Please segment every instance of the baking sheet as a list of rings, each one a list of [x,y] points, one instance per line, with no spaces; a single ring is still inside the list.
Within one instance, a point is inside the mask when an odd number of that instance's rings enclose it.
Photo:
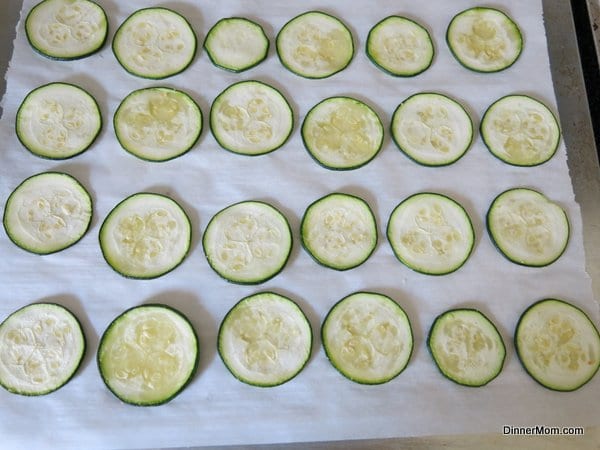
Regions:
[[[353,1],[351,9],[330,1],[306,1],[299,5],[268,1],[213,3],[184,1],[161,3],[186,15],[201,41],[211,25],[225,16],[246,16],[261,23],[271,38],[289,18],[307,10],[320,9],[344,19],[354,34],[357,53],[347,70],[326,80],[304,80],[284,70],[272,49],[266,62],[244,74],[232,74],[215,68],[202,50],[185,73],[157,83],[125,74],[107,45],[100,53],[78,62],[55,62],[35,54],[28,46],[20,22],[9,72],[0,135],[4,144],[0,153],[0,194],[3,202],[22,179],[45,170],[63,170],[79,178],[93,194],[96,213],[90,231],[75,247],[45,258],[28,254],[14,246],[3,233],[0,237],[0,278],[4,287],[0,304],[0,319],[28,303],[43,300],[57,301],[71,308],[82,320],[89,341],[88,355],[78,375],[65,388],[42,398],[27,398],[0,392],[0,430],[6,447],[130,448],[309,441],[502,431],[502,425],[598,425],[599,377],[574,393],[555,393],[538,386],[520,367],[510,340],[521,310],[542,297],[561,297],[583,307],[598,324],[598,310],[585,269],[579,207],[575,203],[563,144],[554,158],[542,166],[525,169],[506,165],[489,155],[479,136],[465,158],[445,168],[420,167],[401,154],[387,135],[382,152],[369,165],[351,172],[332,172],[318,166],[304,151],[298,129],[309,108],[330,95],[352,95],[372,105],[387,126],[397,104],[419,90],[446,93],[465,104],[476,124],[488,104],[513,91],[533,95],[557,110],[547,56],[541,1],[499,3],[521,26],[525,41],[524,54],[510,70],[496,74],[475,74],[461,67],[451,56],[444,42],[445,27],[455,13],[477,3],[432,1],[422,5],[384,1]],[[182,157],[160,165],[141,161],[123,151],[114,137],[111,120],[118,103],[132,90],[161,84],[186,90],[198,101],[207,119],[211,101],[229,84],[253,78],[275,85],[288,97],[296,115],[296,130],[286,145],[272,154],[250,159],[221,150],[206,127],[197,147]],[[185,391],[169,404],[154,408],[138,408],[119,403],[102,384],[94,360],[98,339],[112,319],[126,309],[145,302],[164,302],[183,311],[196,327],[201,341],[200,371]],[[273,389],[252,388],[235,380],[222,365],[215,348],[217,327],[229,308],[243,296],[270,289],[296,299],[310,318],[316,338],[313,356],[304,371],[290,382]],[[319,325],[333,303],[355,290],[376,290],[397,299],[412,320],[416,341],[410,364],[399,377],[382,386],[361,386],[344,379],[327,362],[318,337]],[[124,280],[104,263],[96,239],[101,222],[113,206],[128,195],[141,191],[153,191],[174,196],[191,216],[195,234],[191,255],[173,272],[154,281]],[[283,211],[291,222],[296,244],[286,270],[265,284],[253,287],[228,284],[212,272],[204,258],[199,238],[209,219],[224,206],[246,199],[268,200]],[[463,204],[474,222],[477,239],[474,253],[464,267],[449,276],[431,277],[410,271],[396,260],[385,238],[386,221],[395,205],[411,194],[428,190],[448,194]],[[65,162],[44,161],[26,152],[14,135],[14,114],[29,90],[52,81],[68,81],[86,88],[99,101],[106,126],[96,144],[84,154]],[[494,248],[485,232],[484,216],[495,195],[515,186],[533,187],[562,204],[571,218],[572,234],[568,250],[555,264],[543,269],[524,268],[506,261]],[[423,343],[434,316],[456,305],[479,308],[497,323],[509,350],[503,373],[488,386],[476,390],[455,385],[439,375]],[[319,267],[299,246],[298,225],[304,210],[313,200],[333,191],[345,191],[367,199],[379,222],[380,242],[373,256],[361,267],[342,273]],[[364,41],[371,26],[389,14],[404,14],[428,26],[438,51],[431,69],[415,78],[398,80],[376,69],[364,55]],[[100,2],[110,15],[111,37],[118,25],[134,10],[152,5],[145,1],[115,2]],[[25,0],[24,12],[36,2]]]

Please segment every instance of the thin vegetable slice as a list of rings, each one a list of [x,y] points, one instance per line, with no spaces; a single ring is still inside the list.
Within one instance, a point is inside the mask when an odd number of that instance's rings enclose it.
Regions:
[[[441,373],[452,381],[465,386],[479,387],[487,384],[499,375],[502,370],[506,354],[505,346],[501,336],[492,322],[482,312],[472,309],[453,309],[443,313],[437,317],[431,327],[427,341],[428,347],[433,358]]]
[[[191,63],[195,57],[197,46],[197,38],[191,26],[185,18],[175,11],[160,7],[153,7],[139,10],[130,15],[121,25],[114,35],[112,47],[114,55],[123,68],[128,72],[136,76],[153,79],[162,79],[173,76],[185,70]]]
[[[533,304],[523,312],[517,325],[514,338],[517,354],[524,368],[531,377],[546,388],[559,391],[573,391],[579,389],[593,378],[600,366],[600,335],[595,325],[583,311],[574,305],[558,299],[544,299]]]
[[[92,216],[92,200],[86,189],[74,178],[68,174],[56,172],[45,172],[30,177],[23,181],[11,194],[6,202],[3,219],[3,224],[8,236],[15,244],[23,249],[33,253],[45,255],[63,250],[77,243],[85,234],[89,228]]]
[[[32,48],[48,58],[60,60],[72,60],[86,57],[96,52],[102,48],[107,38],[108,24],[106,13],[100,5],[92,1],[86,0],[45,0],[32,7],[25,21],[25,30],[27,38]]]
[[[150,161],[166,161],[182,155],[191,149],[197,141],[202,130],[202,113],[196,102],[186,93],[175,89],[163,87],[154,87],[137,90],[131,93],[122,101],[114,115],[114,127],[117,138],[125,150],[142,159]]]
[[[191,244],[191,222],[182,207],[172,199],[163,195],[151,193],[137,193],[127,198],[114,207],[105,219],[100,229],[99,237],[102,253],[108,264],[116,271],[126,277],[142,279],[156,278],[169,272],[182,263],[189,251]]]
[[[357,292],[342,299],[331,308],[324,321],[321,330],[323,345],[327,356],[332,365],[344,376],[355,382],[363,384],[380,384],[388,382],[400,374],[409,362],[413,347],[413,336],[410,321],[403,309],[390,298],[381,294],[366,292]]]
[[[467,213],[461,205],[445,195],[434,193],[419,193],[408,198],[399,204],[393,211],[390,217],[387,228],[387,236],[396,257],[404,264],[415,271],[432,275],[443,275],[458,270],[468,259],[473,249],[475,237],[472,223]]]
[[[102,127],[102,119],[99,107],[96,101],[88,92],[77,86],[70,84],[57,82],[41,86],[30,92],[25,98],[17,111],[16,122],[16,134],[21,143],[31,152],[37,156],[50,159],[65,159],[73,157],[82,153],[89,148],[96,139]]]
[[[392,137],[397,146],[409,157],[419,164],[430,166],[440,166],[452,164],[462,157],[470,147],[474,137],[472,120],[462,105],[447,96],[435,93],[419,93],[408,98],[399,105],[393,114],[391,127]]]
[[[227,207],[216,214],[208,224],[203,237],[203,248],[209,264],[220,276],[231,282],[243,284],[256,284],[261,283],[277,275],[284,267],[289,257],[292,246],[292,236],[289,224],[284,215],[275,208],[267,203],[256,201],[244,201]]]
[[[515,63],[522,51],[523,41],[519,27],[509,16],[500,10],[484,7],[474,7],[461,12],[454,17],[447,28],[446,39],[451,52],[462,65],[469,69],[480,72],[496,72],[506,69]]]
[[[213,102],[210,113],[210,124],[212,133],[219,144],[225,149],[235,153],[252,156],[261,155],[274,151],[284,144],[292,132],[294,121],[291,107],[283,95],[276,89],[262,82],[251,80],[234,84],[225,89]]]
[[[310,324],[300,307],[289,298],[270,292],[263,292],[243,298],[228,312],[221,324],[218,335],[218,350],[221,358],[228,369],[236,378],[245,383],[262,387],[270,387],[280,385],[290,380],[300,373],[310,358],[312,343],[312,332]]]
[[[80,366],[86,350],[86,340],[78,319],[65,307],[51,303],[36,303],[24,307],[11,314],[0,325],[0,385],[12,393],[30,396],[44,395],[57,390],[69,382],[75,374]]]
[[[394,76],[409,77],[418,75],[428,69],[432,63],[434,56],[434,47],[430,34],[422,25],[408,18],[399,16],[389,16],[377,23],[370,31],[367,38],[366,49],[367,55],[374,64],[384,71]]]
[[[262,27],[258,24],[245,18],[232,17],[219,20],[208,32],[204,44],[207,53],[212,62],[217,66],[236,73],[247,70],[261,63],[267,57],[270,43]]]
[[[309,11],[295,17],[285,24],[277,35],[276,42],[277,53],[282,64],[292,72],[303,77],[317,79],[329,77],[345,69],[352,60],[354,53],[354,46],[352,34],[348,28],[342,21],[335,17],[319,11]]]
[[[559,125],[553,113],[541,102],[531,97],[524,95],[509,95],[498,100],[489,107],[483,116],[480,127],[483,140],[490,152],[499,159],[509,164],[520,166],[533,166],[542,164],[552,158],[558,147],[561,135]]]
[[[557,260],[565,250],[569,241],[570,229],[569,222],[565,211],[558,205],[539,192],[524,188],[514,188],[506,191],[497,196],[490,206],[487,215],[487,228],[493,242],[503,255],[511,261],[521,265],[537,267],[546,266]]]
[[[199,361],[199,342],[193,326],[181,312],[162,304],[146,304],[132,308],[115,318],[102,335],[97,354],[97,363],[102,379],[109,390],[123,402],[138,406],[154,406],[166,403],[175,398],[187,385],[193,377]]]
[[[356,267],[365,262],[374,251],[377,241],[377,228],[375,218],[368,204],[362,199],[351,195],[340,193],[333,193],[321,198],[310,205],[306,210],[301,223],[301,234],[303,246],[318,263],[337,270],[346,270]]]
[[[305,147],[314,159],[325,168],[336,170],[352,170],[363,166],[370,162],[378,153],[382,146],[384,133],[382,124],[380,119],[373,109],[361,101],[347,97],[330,97],[317,104],[307,114],[303,123],[301,133]]]

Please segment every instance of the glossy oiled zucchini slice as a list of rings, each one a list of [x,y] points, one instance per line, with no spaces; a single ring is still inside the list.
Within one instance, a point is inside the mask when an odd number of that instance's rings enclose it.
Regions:
[[[24,307],[13,313],[0,324],[0,385],[12,393],[33,396],[47,394],[64,386],[74,375],[82,362],[86,348],[85,337],[79,322],[73,314],[62,306],[50,303],[36,303]]]
[[[271,292],[262,292],[242,299],[228,312],[221,324],[218,335],[218,348],[219,354],[229,371],[240,381],[253,385],[264,387],[270,387],[282,384],[293,378],[304,368],[311,354],[312,340],[312,331],[308,320],[298,305],[288,298]]]

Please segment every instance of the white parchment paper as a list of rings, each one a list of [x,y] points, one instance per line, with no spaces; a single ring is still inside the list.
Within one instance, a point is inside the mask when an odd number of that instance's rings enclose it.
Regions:
[[[0,196],[2,203],[24,178],[43,171],[60,170],[74,175],[91,191],[95,205],[92,228],[78,244],[60,253],[41,257],[22,251],[0,231],[0,320],[32,301],[55,301],[72,309],[83,322],[89,345],[84,364],[73,380],[60,390],[40,398],[27,398],[0,390],[0,445],[4,448],[132,448],[309,441],[463,433],[502,432],[503,425],[587,426],[599,423],[600,376],[575,393],[559,393],[545,389],[532,380],[520,366],[512,342],[513,330],[523,309],[545,296],[562,298],[584,308],[598,324],[598,310],[585,269],[580,212],[574,198],[563,143],[552,161],[536,168],[518,168],[504,164],[489,153],[478,135],[468,153],[456,164],[441,168],[421,167],[402,155],[387,133],[383,150],[369,165],[354,171],[336,172],[319,167],[304,150],[298,129],[309,108],[331,95],[349,95],[365,101],[375,109],[388,129],[393,110],[406,97],[422,90],[448,94],[465,105],[477,126],[486,107],[504,94],[525,93],[541,99],[556,112],[540,0],[494,2],[520,24],[525,40],[524,52],[513,68],[496,74],[479,74],[466,70],[453,59],[445,43],[445,28],[455,13],[479,3],[467,0],[418,2],[379,0],[278,2],[270,0],[176,1],[159,2],[187,16],[202,43],[207,30],[223,16],[246,16],[262,24],[273,43],[267,60],[247,73],[233,74],[214,67],[201,49],[192,65],[183,74],[158,82],[129,76],[118,64],[108,43],[100,52],[82,61],[54,62],[31,51],[20,21],[9,70],[0,133]],[[113,319],[127,308],[147,302],[164,302],[184,312],[195,326],[202,344],[199,371],[186,390],[165,406],[146,408],[123,405],[103,386],[94,360],[99,337]],[[216,334],[222,317],[243,296],[269,289],[295,299],[309,316],[315,336],[313,356],[301,375],[280,387],[266,389],[244,385],[231,376],[216,353]],[[410,364],[400,376],[383,386],[361,386],[342,377],[327,361],[319,339],[320,324],[333,303],[356,290],[378,291],[394,298],[411,318],[416,341]],[[107,213],[123,198],[141,190],[168,194],[183,205],[193,222],[194,239],[190,255],[180,267],[160,279],[145,281],[124,279],[104,262],[98,244],[98,230]],[[229,204],[248,199],[266,200],[285,212],[294,230],[295,245],[289,263],[281,274],[261,286],[237,286],[223,281],[209,268],[201,249],[200,236],[212,215]],[[396,261],[384,233],[390,212],[404,198],[421,190],[447,194],[463,204],[473,221],[477,238],[475,250],[465,266],[451,275],[436,277],[417,274]],[[134,89],[158,85],[175,87],[191,93],[204,111],[205,127],[198,145],[188,154],[167,163],[143,162],[121,149],[113,133],[112,116],[120,101]],[[25,95],[36,86],[55,81],[76,83],[94,95],[101,106],[105,126],[96,144],[85,153],[63,163],[36,158],[21,146],[14,134],[14,114]],[[516,185],[537,189],[564,206],[571,220],[571,239],[564,256],[547,268],[525,268],[507,261],[493,246],[485,230],[486,209],[497,194]],[[254,78],[278,87],[291,102],[297,127],[286,145],[272,154],[251,158],[221,150],[207,128],[210,103],[228,84]],[[503,373],[488,386],[476,389],[458,386],[441,376],[426,349],[425,340],[433,318],[448,308],[464,306],[479,308],[498,325],[508,349]],[[380,238],[376,251],[364,265],[343,273],[318,266],[300,246],[298,230],[301,216],[309,203],[335,190],[362,196],[371,205],[378,220]],[[309,9],[321,9],[345,20],[355,36],[356,54],[348,69],[324,81],[303,79],[283,69],[274,51],[274,36],[287,20]],[[363,53],[368,29],[389,14],[403,14],[425,25],[431,31],[437,52],[431,69],[415,78],[394,78],[377,69]],[[135,10],[155,5],[148,0],[98,0],[110,17],[110,40],[119,24]],[[23,12],[27,12],[37,0],[24,0]]]

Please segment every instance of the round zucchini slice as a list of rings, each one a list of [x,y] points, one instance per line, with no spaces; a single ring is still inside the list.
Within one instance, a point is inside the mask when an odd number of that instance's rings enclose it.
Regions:
[[[331,97],[320,102],[308,112],[303,123],[301,132],[304,144],[311,156],[323,167],[334,170],[349,170],[356,169],[367,164],[377,155],[382,146],[384,134],[382,122],[373,109],[361,101],[347,97]]]
[[[461,12],[452,19],[447,29],[446,38],[450,50],[457,60],[465,67],[471,70],[485,73],[502,71],[514,64],[521,54],[523,46],[523,39],[518,25],[505,13],[496,9],[484,7],[474,7]]]
[[[292,237],[290,225],[284,215],[275,208],[267,203],[256,201],[244,201],[227,207],[216,214],[208,224],[203,237],[203,249],[209,264],[215,272],[228,281],[241,284],[259,284],[277,275],[284,267],[289,257],[292,246]]]
[[[399,260],[408,267],[418,272],[431,275],[444,275],[457,270],[465,263],[472,251],[475,239],[473,225],[467,213],[461,205],[445,195],[434,193],[420,193],[409,197],[398,205],[393,211],[390,217],[387,228],[387,236],[394,253]]]
[[[218,352],[227,369],[239,380],[245,383],[261,387],[270,387],[280,385],[290,380],[299,374],[309,360],[312,344],[312,332],[310,324],[300,307],[289,298],[270,292],[262,292],[242,299],[228,312],[221,324],[218,334]]]
[[[16,134],[21,143],[32,153],[37,156],[50,159],[65,159],[73,157],[82,153],[89,148],[96,139],[102,127],[102,119],[99,107],[96,101],[88,92],[77,86],[65,83],[51,83],[36,88],[27,95],[18,109],[16,117]]]
[[[449,379],[461,385],[479,387],[487,384],[499,375],[503,367],[506,351],[502,338],[494,324],[482,313],[473,309],[454,309],[445,312],[436,318],[429,332],[427,344],[434,361],[442,374]]]
[[[495,245],[506,258],[515,263],[522,265],[536,267],[546,266],[557,260],[565,250],[569,240],[570,228],[568,219],[565,211],[542,194],[534,190],[523,188],[514,188],[506,191],[497,196],[490,206],[487,215],[487,228],[490,236]]]
[[[278,56],[283,66],[298,75],[306,78],[319,79],[329,77],[345,69],[350,63],[354,54],[354,46],[352,34],[346,25],[336,17],[319,11],[310,11],[299,15],[292,19],[283,26],[276,38],[276,47]]]
[[[324,350],[330,362],[342,375],[355,382],[369,385],[386,383],[400,374],[408,364],[413,348],[413,337],[411,325],[408,317],[402,308],[390,298],[381,294],[366,292],[357,292],[342,299],[331,308],[322,325],[321,331]]]
[[[135,156],[148,161],[166,161],[182,155],[191,149],[197,141],[202,131],[202,113],[196,102],[187,94],[181,91],[165,87],[153,87],[137,90],[131,93],[122,101],[114,115],[114,127],[117,138],[124,149]]]
[[[13,313],[0,324],[0,385],[12,393],[30,396],[44,395],[57,390],[70,381],[80,366],[86,350],[86,340],[79,321],[69,310],[57,304],[49,303],[36,303],[24,307]]]
[[[394,76],[405,77],[410,77],[418,75],[428,69],[432,63],[434,56],[434,46],[429,32],[421,25],[416,22],[405,17],[397,16],[389,16],[378,23],[371,29],[368,35],[366,45],[366,52],[368,57],[377,67]]]
[[[3,224],[9,238],[19,247],[30,252],[43,255],[57,252],[65,249],[77,243],[85,234],[89,228],[93,212],[91,197],[85,188],[73,177],[64,173],[54,172],[44,172],[28,178],[21,183],[11,194],[6,202],[3,219]]]
[[[535,303],[525,310],[521,316],[517,325],[514,338],[517,355],[527,373],[536,381],[548,389],[560,391],[573,391],[579,389],[594,377],[600,366],[600,335],[597,328],[585,313],[576,306],[559,299],[545,299]]]
[[[25,23],[25,30],[28,41],[34,50],[49,58],[59,60],[73,60],[86,57],[100,50],[106,41],[108,29],[108,23],[106,13],[100,5],[92,1],[86,0],[44,0],[33,7],[27,16]]]
[[[208,32],[204,43],[204,47],[212,63],[223,69],[238,73],[249,69],[259,64],[266,59],[270,45],[269,41],[262,27],[258,24],[245,18],[232,17],[219,20]]]
[[[157,278],[169,272],[181,264],[189,252],[191,244],[191,223],[185,212],[178,203],[166,196],[152,193],[137,193],[120,202],[108,215],[100,228],[99,241],[104,258],[113,269],[125,277],[141,279]]]
[[[199,361],[199,344],[197,336],[190,322],[181,312],[162,304],[146,304],[132,308],[115,318],[101,337],[97,354],[97,363],[102,379],[109,390],[123,402],[138,406],[156,406],[170,401],[182,391],[193,377]]]
[[[474,136],[472,120],[462,105],[447,96],[435,93],[419,93],[408,98],[399,105],[393,114],[391,126],[392,138],[401,151],[417,163],[428,166],[440,166],[452,164],[462,157],[470,147]]]
[[[333,193],[321,198],[310,205],[306,210],[301,223],[301,235],[303,246],[312,257],[320,264],[338,270],[347,270],[358,266],[367,260],[374,250],[377,243],[377,230],[376,221],[372,211],[367,203],[362,199],[351,195],[340,193]]]
[[[549,160],[556,153],[560,140],[560,128],[555,116],[543,103],[531,97],[523,95],[509,95],[498,100],[489,107],[483,116],[480,127],[483,140],[487,147],[494,156],[507,163],[518,166],[532,166],[539,165]]]
[[[197,46],[197,38],[191,26],[184,17],[172,10],[160,7],[152,7],[139,10],[130,15],[121,25],[116,32],[112,44],[113,52],[118,61],[125,70],[135,76],[152,79],[163,79],[180,73],[188,67],[195,57]]]
[[[252,80],[235,83],[227,88],[217,96],[212,105],[210,113],[210,125],[212,133],[219,144],[225,149],[238,154],[253,156],[265,154],[274,151],[283,145],[292,133],[294,122],[292,110],[287,100],[278,90],[262,82]]]

